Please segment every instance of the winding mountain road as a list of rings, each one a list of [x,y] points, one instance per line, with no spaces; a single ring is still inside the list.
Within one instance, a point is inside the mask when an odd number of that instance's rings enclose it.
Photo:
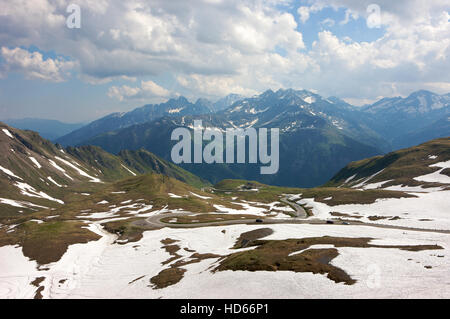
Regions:
[[[300,205],[296,204],[297,206],[296,212],[298,216],[294,218],[278,219],[266,217],[262,219],[262,223],[257,221],[257,219],[246,219],[224,220],[211,222],[181,223],[172,223],[162,222],[161,219],[174,218],[193,215],[191,212],[179,213],[165,213],[152,216],[145,219],[135,221],[133,224],[139,227],[150,229],[159,229],[167,227],[174,228],[192,228],[214,226],[221,226],[242,224],[253,225],[287,224],[299,224],[322,225],[328,225],[327,220],[312,218],[308,218],[306,213]],[[363,226],[410,231],[415,231],[450,234],[450,230],[441,230],[416,228],[383,224],[369,223],[359,221],[351,220],[349,225],[345,227],[358,226]],[[292,202],[288,201],[290,204],[294,204]]]
[[[296,217],[299,218],[307,218],[308,216],[308,215],[304,208],[296,203],[297,202],[289,201],[290,200],[286,197],[281,199],[280,200],[280,201],[288,205],[293,208],[294,208]]]

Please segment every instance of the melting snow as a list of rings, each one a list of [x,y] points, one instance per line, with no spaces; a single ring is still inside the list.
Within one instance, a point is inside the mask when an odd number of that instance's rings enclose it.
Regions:
[[[29,159],[33,162],[35,166],[39,169],[42,167],[38,161],[33,157],[29,157]]]
[[[9,170],[1,166],[0,165],[0,170],[7,174],[8,175],[9,175],[18,179],[23,180],[23,179],[19,177]]]
[[[450,168],[450,160],[449,160],[445,162],[442,162],[430,165],[430,167],[437,167],[441,168],[441,169],[437,171],[430,174],[425,175],[417,177],[413,178],[418,181],[429,182],[434,183],[432,182],[439,183],[450,184],[450,177],[440,173],[445,169]]]
[[[38,205],[28,202],[24,201],[20,201],[2,198],[0,198],[0,203],[5,204],[16,207],[23,208],[35,207],[36,208],[47,209],[47,207]]]
[[[357,174],[354,175],[346,179],[344,183],[348,183],[349,182],[355,178]]]
[[[50,164],[58,170],[60,171],[67,177],[71,180],[73,180],[73,178],[68,175],[65,170],[58,165],[53,161],[49,159]]]
[[[130,173],[134,176],[138,176],[128,168],[122,164],[120,165],[124,168]]]
[[[192,192],[190,192],[191,194],[199,198],[204,199],[211,199],[211,197],[203,196],[196,194]]]
[[[63,187],[63,186],[57,183],[57,182],[52,179],[52,177],[48,176],[47,179],[57,186],[59,187]]]
[[[376,176],[377,175],[381,173],[381,172],[385,170],[383,169],[370,176],[361,182],[356,185],[352,186],[352,188],[359,188],[361,187]]]
[[[450,203],[448,199],[450,195],[450,191],[438,191],[427,193],[411,193],[418,197],[410,198],[399,198],[377,199],[373,204],[351,204],[330,206],[325,203],[317,202],[311,198],[299,201],[311,207],[315,218],[324,219],[332,218],[329,212],[335,212],[344,213],[352,215],[357,213],[365,218],[359,220],[367,222],[409,227],[415,227],[425,229],[450,229],[450,220],[448,212],[450,212]],[[376,216],[387,217],[383,219],[372,221],[365,219],[370,216]],[[390,217],[400,216],[400,219],[390,221]]]
[[[33,197],[41,198],[56,202],[60,204],[64,204],[64,202],[58,199],[56,199],[52,197],[41,191],[39,192],[33,187],[25,183],[20,182],[16,182],[14,185],[20,189],[22,194],[26,196]]]
[[[76,166],[69,162],[57,156],[55,158],[70,167],[76,170],[79,174],[88,178],[92,180],[89,182],[100,183],[101,183],[101,180],[97,178],[95,178],[91,176]]]
[[[9,130],[5,129],[2,129],[2,130],[8,137],[13,138],[14,138],[12,134],[11,134]]]
[[[161,264],[171,257],[162,246],[161,239],[173,238],[181,248],[187,248],[200,254],[207,253],[226,255],[241,250],[231,249],[241,233],[261,228],[261,225],[236,225],[187,229],[166,228],[143,233],[143,238],[135,243],[115,244],[117,236],[107,233],[97,222],[86,227],[102,238],[85,244],[71,245],[60,261],[46,266],[48,270],[38,271],[36,263],[23,256],[21,247],[13,246],[0,247],[0,298],[33,298],[37,288],[29,284],[37,277],[45,277],[42,294],[46,298],[184,298],[259,298],[293,298],[300,296],[304,298],[450,298],[448,274],[450,259],[431,257],[430,251],[416,252],[393,249],[336,247],[340,254],[330,263],[345,271],[357,282],[353,285],[336,284],[325,275],[284,271],[271,272],[267,271],[232,271],[210,272],[217,259],[209,259],[185,266],[186,272],[184,278],[177,284],[161,289],[152,289],[148,283],[151,278],[167,267]],[[263,239],[282,240],[290,238],[320,237],[326,235],[336,237],[360,237],[383,238],[372,242],[379,245],[397,244],[401,245],[438,244],[445,248],[438,253],[446,256],[450,254],[449,246],[450,240],[447,234],[428,233],[360,226],[353,226],[350,233],[348,226],[334,225],[269,225],[275,232]],[[374,276],[369,267],[377,266],[381,274],[379,287],[372,287],[368,284]],[[180,249],[179,253],[184,259],[191,254]],[[313,245],[310,249],[324,248],[332,246]],[[432,269],[425,269],[423,265],[432,265]],[[142,280],[132,281],[143,276]]]

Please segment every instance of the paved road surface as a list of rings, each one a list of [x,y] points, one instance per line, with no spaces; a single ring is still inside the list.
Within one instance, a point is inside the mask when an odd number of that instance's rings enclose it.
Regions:
[[[306,218],[308,217],[307,213],[303,207],[299,205],[295,202],[291,201],[289,201],[287,197],[284,198],[279,200],[282,202],[286,204],[295,209],[295,213],[297,218]]]
[[[226,220],[214,222],[200,223],[185,224],[167,223],[159,221],[164,218],[174,218],[182,216],[192,215],[192,213],[163,213],[163,214],[152,216],[146,219],[135,221],[134,224],[141,227],[151,229],[158,229],[166,227],[175,228],[192,228],[212,226],[218,226],[242,224],[254,225],[287,224],[300,224],[323,225],[327,225],[327,221],[319,219],[313,218],[302,219],[296,218],[278,219],[264,218],[262,223],[256,222],[256,219],[248,219]],[[352,225],[375,227],[389,229],[395,229],[409,231],[413,231],[428,232],[450,234],[450,230],[439,230],[415,228],[382,224],[368,223],[357,221],[351,221],[351,225],[347,225],[344,227],[352,227]],[[335,221],[335,225],[342,224],[338,221]]]

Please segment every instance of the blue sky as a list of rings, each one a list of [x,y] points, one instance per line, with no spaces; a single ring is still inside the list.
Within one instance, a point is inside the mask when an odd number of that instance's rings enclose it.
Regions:
[[[0,0],[0,6],[5,9],[0,14],[0,119],[31,117],[48,118],[71,122],[87,122],[113,112],[127,111],[147,103],[158,103],[182,94],[192,101],[202,97],[214,100],[232,92],[250,96],[266,90],[291,87],[315,90],[323,96],[335,95],[357,105],[371,102],[385,96],[407,95],[417,89],[426,89],[441,93],[450,92],[449,69],[449,8],[445,1],[401,0],[395,2],[384,0],[378,1],[380,27],[368,27],[368,7],[373,1],[327,0],[310,1],[268,0],[241,1],[233,0],[218,0],[166,1],[162,0],[98,1],[81,0],[77,2],[81,10],[81,29],[69,29],[66,25],[68,2],[52,0],[24,1],[22,5],[6,0]]]

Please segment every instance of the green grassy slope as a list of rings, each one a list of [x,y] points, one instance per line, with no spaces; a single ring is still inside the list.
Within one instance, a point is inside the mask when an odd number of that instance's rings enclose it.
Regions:
[[[430,183],[419,182],[413,179],[415,177],[432,173],[440,168],[429,166],[436,163],[448,161],[450,158],[450,137],[430,141],[414,147],[404,149],[390,153],[384,156],[378,156],[355,162],[349,164],[335,175],[325,186],[338,186],[349,187],[353,186],[363,179],[378,173],[377,175],[370,179],[370,183],[375,183],[385,181],[391,181],[382,186],[397,185],[403,185],[416,186],[420,185],[429,186],[437,186]],[[353,176],[352,180],[347,180]]]

